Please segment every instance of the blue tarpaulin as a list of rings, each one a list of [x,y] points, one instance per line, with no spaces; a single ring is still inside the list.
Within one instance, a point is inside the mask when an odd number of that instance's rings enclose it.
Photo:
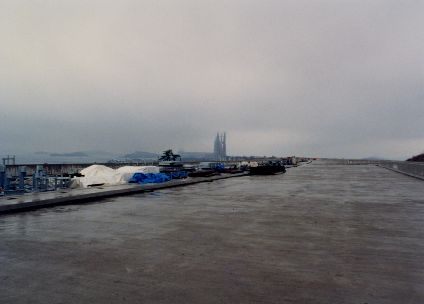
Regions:
[[[173,172],[169,172],[168,174],[172,179],[177,178],[177,179],[180,178],[184,178],[188,177],[188,173],[185,171],[175,171]]]
[[[129,183],[138,183],[142,184],[151,183],[159,183],[166,182],[171,180],[171,177],[165,174],[161,173],[145,173],[147,174],[141,173],[135,173],[129,181]]]
[[[225,165],[222,163],[217,163],[216,165],[215,163],[215,167],[214,169],[219,172],[223,172],[225,169]]]

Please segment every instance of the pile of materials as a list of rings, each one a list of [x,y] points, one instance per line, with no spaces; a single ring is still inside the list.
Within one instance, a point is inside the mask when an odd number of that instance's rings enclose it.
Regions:
[[[135,173],[129,181],[129,183],[137,183],[141,184],[152,183],[159,183],[166,182],[171,180],[171,176],[168,175],[163,173]]]
[[[161,180],[159,179],[152,179],[152,174],[155,175],[160,174],[158,166],[127,166],[121,167],[116,170],[103,165],[93,165],[84,169],[80,172],[82,176],[73,178],[70,187],[73,188],[86,188],[92,186],[108,185],[106,186],[115,185],[126,184],[133,178],[135,174],[149,174],[151,180]]]

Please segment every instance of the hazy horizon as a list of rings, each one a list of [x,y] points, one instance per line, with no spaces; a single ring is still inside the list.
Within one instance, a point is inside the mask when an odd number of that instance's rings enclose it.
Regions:
[[[228,133],[228,155],[295,155],[336,158],[362,158],[374,156],[390,159],[405,159],[424,151],[424,56],[424,1],[358,0],[277,1],[227,0],[100,1],[18,0],[0,2],[0,34],[2,41],[0,52],[0,156],[8,154],[30,154],[40,150],[58,153],[99,150],[125,154],[139,150],[157,153],[168,148],[207,152],[213,150],[213,141],[217,131]]]
[[[1,158],[8,156],[15,156],[16,162],[17,164],[40,163],[76,163],[83,162],[81,163],[105,162],[117,160],[121,161],[129,158],[126,156],[136,152],[145,152],[154,154],[159,157],[165,149],[165,148],[159,151],[151,151],[141,150],[128,152],[113,152],[101,150],[73,151],[60,152],[48,151],[24,152],[20,153],[0,155]],[[306,157],[324,159],[359,159],[384,160],[403,161],[410,157],[387,158],[376,155],[371,155],[364,157],[349,158],[341,157],[333,157],[314,155],[298,155],[293,156],[302,157]],[[238,155],[232,154],[230,156],[244,156],[249,157],[253,156],[260,157],[266,156],[267,157],[288,157],[294,155],[286,154],[274,154],[264,155],[258,154],[254,155],[248,154],[242,154]],[[184,159],[184,152],[191,153],[206,153],[213,154],[213,151],[199,151],[175,150],[173,152],[182,153]],[[86,155],[77,155],[81,153]],[[150,157],[145,159],[150,159]]]

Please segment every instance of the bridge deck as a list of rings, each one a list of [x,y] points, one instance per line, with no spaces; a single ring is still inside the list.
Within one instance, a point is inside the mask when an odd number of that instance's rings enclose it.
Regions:
[[[98,204],[63,207],[0,217],[0,303],[356,303],[424,303],[424,182],[373,165],[330,165],[324,162],[316,162],[306,166],[290,169],[287,174],[272,179],[265,177],[244,177],[172,190],[163,190],[162,194],[145,194],[118,198]]]

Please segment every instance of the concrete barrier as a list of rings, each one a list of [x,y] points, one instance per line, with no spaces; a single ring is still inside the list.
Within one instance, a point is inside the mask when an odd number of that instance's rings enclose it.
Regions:
[[[393,162],[385,161],[387,162],[382,162],[378,164],[377,165],[384,168],[400,173],[413,177],[418,178],[424,180],[424,163],[406,162]]]
[[[420,162],[397,161],[383,160],[371,160],[349,159],[323,159],[321,163],[324,165],[376,165],[380,167],[388,169],[393,171],[424,180],[424,163]],[[315,164],[319,164],[319,162],[315,162]]]

